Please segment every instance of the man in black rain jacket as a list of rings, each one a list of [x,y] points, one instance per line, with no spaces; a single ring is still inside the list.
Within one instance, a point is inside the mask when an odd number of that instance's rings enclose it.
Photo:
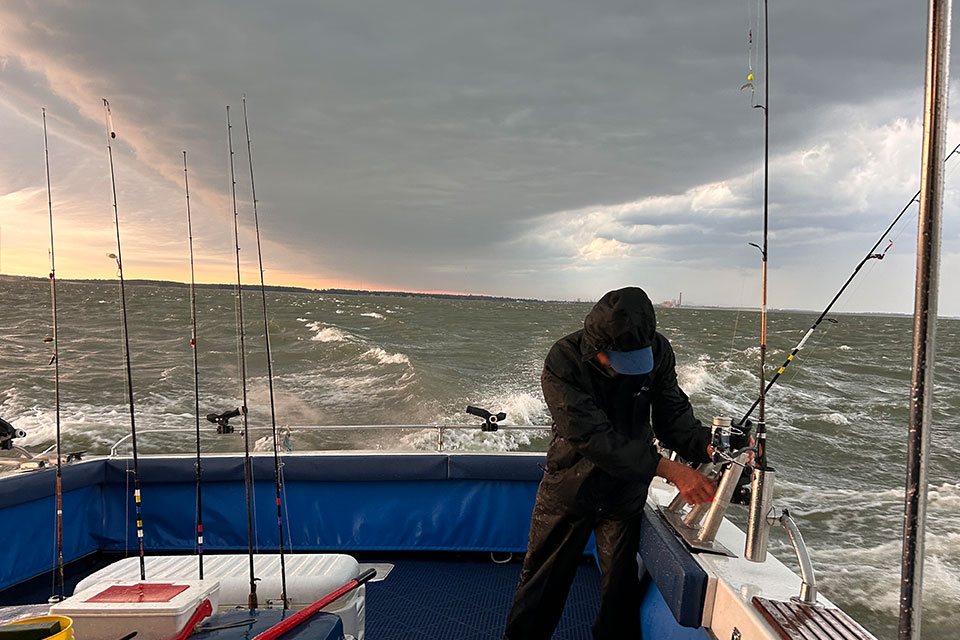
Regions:
[[[673,349],[667,339],[656,332],[654,308],[642,288],[628,287],[605,294],[587,315],[583,329],[558,340],[547,355],[541,378],[544,396],[553,419],[553,438],[547,453],[545,475],[539,487],[531,523],[528,548],[505,631],[505,640],[548,640],[554,632],[590,533],[594,532],[602,578],[601,608],[592,630],[595,640],[641,638],[639,611],[641,596],[636,558],[640,521],[650,481],[658,475],[674,483],[689,504],[711,500],[716,486],[693,468],[660,456],[653,442],[653,437],[691,462],[706,462],[712,457],[711,432],[694,417],[688,398],[678,386]]]

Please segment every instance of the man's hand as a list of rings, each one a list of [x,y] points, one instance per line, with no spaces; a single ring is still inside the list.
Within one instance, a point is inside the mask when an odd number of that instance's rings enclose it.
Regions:
[[[716,481],[707,478],[697,470],[678,462],[663,458],[659,462],[657,468],[657,475],[664,478],[674,484],[687,504],[692,505],[711,501],[716,491]]]

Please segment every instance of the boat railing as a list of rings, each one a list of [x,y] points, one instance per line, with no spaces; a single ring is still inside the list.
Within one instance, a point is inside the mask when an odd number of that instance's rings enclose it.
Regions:
[[[440,452],[445,450],[447,432],[455,430],[480,431],[481,427],[475,424],[452,424],[374,424],[352,425],[294,425],[278,427],[278,432],[287,435],[295,431],[306,432],[349,432],[383,430],[408,431],[436,430],[435,451]],[[173,434],[186,436],[196,434],[196,429],[188,428],[159,428],[155,429],[138,429],[137,433],[138,437],[145,434],[164,434],[168,436]],[[498,424],[497,431],[548,431],[552,428],[548,425],[520,425]],[[119,450],[131,440],[133,434],[126,434],[111,445],[109,456],[114,457],[120,455]],[[202,435],[220,434],[217,428],[206,427],[199,429]],[[272,428],[268,426],[249,426],[250,431],[272,432]]]

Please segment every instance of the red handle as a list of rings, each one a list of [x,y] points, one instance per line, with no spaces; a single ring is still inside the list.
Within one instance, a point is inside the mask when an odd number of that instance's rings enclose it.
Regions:
[[[198,607],[184,627],[178,635],[170,640],[186,640],[192,633],[197,624],[203,619],[212,614],[212,606],[209,599],[205,599]]]
[[[342,586],[303,609],[262,632],[253,638],[253,640],[275,640],[284,634],[300,625],[318,612],[323,608],[370,579],[376,575],[376,570],[371,568],[360,574],[357,578],[346,583]]]

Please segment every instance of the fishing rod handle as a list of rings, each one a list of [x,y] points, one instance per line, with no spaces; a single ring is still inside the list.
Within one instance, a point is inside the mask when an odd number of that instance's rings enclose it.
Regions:
[[[376,569],[369,568],[347,583],[286,619],[255,636],[252,640],[276,640],[286,633],[305,622],[323,608],[376,576]]]

